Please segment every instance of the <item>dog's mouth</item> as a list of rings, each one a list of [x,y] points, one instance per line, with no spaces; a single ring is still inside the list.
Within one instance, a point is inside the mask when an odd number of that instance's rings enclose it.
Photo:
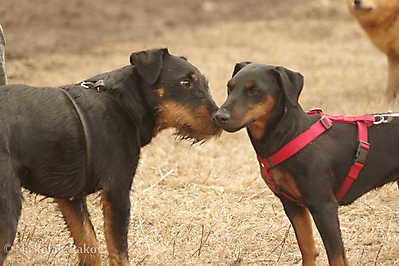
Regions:
[[[182,140],[189,140],[194,143],[203,142],[215,136],[219,136],[223,130],[212,120],[209,110],[204,106],[193,109],[185,105],[173,102],[168,102],[159,106],[157,112],[157,121],[156,123],[155,134],[164,129],[169,128],[174,128],[177,139]]]
[[[373,7],[369,7],[353,3],[352,4],[352,8],[357,11],[363,12],[367,13],[365,12],[369,12],[373,10],[374,9]]]
[[[248,121],[250,122],[245,123],[242,125],[238,127],[230,127],[226,124],[224,125],[220,125],[224,130],[230,133],[236,132],[242,129],[250,126],[250,125],[256,121],[256,119],[254,118],[252,119]]]
[[[175,129],[176,129],[175,134],[178,140],[187,140],[192,142],[192,144],[201,143],[203,143],[212,138],[220,136],[222,132],[222,128],[220,128],[215,126],[211,126],[206,128],[202,128],[201,131],[197,130],[190,125],[186,123],[185,124],[176,126]]]

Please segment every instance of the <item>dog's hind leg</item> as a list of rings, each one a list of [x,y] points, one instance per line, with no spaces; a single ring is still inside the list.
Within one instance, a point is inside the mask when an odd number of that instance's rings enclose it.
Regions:
[[[107,247],[109,254],[109,266],[116,266],[118,265],[129,266],[128,257],[128,246],[127,239],[130,210],[129,190],[127,189],[120,190],[113,189],[102,192],[102,198],[104,221],[104,230]]]
[[[280,201],[282,201],[284,208],[285,212],[294,228],[295,233],[298,244],[301,252],[302,258],[302,266],[316,266],[316,258],[319,254],[318,250],[317,250],[313,236],[312,223],[311,217],[308,209],[298,206],[293,202],[284,198]]]
[[[0,265],[5,265],[5,260],[7,255],[13,244],[15,237],[17,229],[18,222],[21,212],[22,203],[21,202],[21,184],[19,179],[12,168],[11,164],[8,160],[4,161],[0,160]]]
[[[80,262],[80,265],[101,265],[101,256],[99,252],[99,248],[98,243],[95,232],[88,213],[86,202],[86,198],[80,198],[71,200],[67,199],[55,199],[62,213],[73,238],[76,247]]]

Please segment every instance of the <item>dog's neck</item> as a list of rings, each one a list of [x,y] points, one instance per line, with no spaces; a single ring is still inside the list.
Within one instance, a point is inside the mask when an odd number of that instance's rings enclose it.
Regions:
[[[86,81],[97,81],[102,79],[104,81],[105,91],[104,93],[109,93],[112,99],[116,101],[128,115],[132,123],[134,123],[138,129],[140,134],[140,142],[141,146],[147,145],[151,140],[154,135],[155,121],[153,109],[147,102],[142,91],[141,85],[137,77],[135,68],[131,65],[128,65],[116,70],[98,75]]]
[[[274,114],[270,120],[269,120],[262,138],[256,139],[248,132],[252,144],[258,156],[265,158],[276,152],[302,132],[309,128],[314,121],[314,119],[310,118],[303,110],[299,104],[296,106],[284,106]]]

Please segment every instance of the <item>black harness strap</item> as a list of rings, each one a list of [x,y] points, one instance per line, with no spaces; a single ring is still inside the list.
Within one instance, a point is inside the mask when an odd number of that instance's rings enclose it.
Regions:
[[[74,99],[67,90],[66,88],[60,88],[61,92],[66,96],[71,103],[79,119],[81,124],[85,142],[86,158],[86,162],[85,173],[86,177],[91,177],[92,173],[92,145],[90,137],[90,134],[87,120],[83,112]]]

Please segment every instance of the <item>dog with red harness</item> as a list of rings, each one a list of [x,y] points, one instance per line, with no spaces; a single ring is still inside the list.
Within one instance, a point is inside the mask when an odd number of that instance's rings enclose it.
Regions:
[[[236,65],[231,79],[228,83],[228,98],[212,118],[226,131],[233,132],[246,128],[259,162],[262,177],[270,189],[280,198],[286,214],[293,226],[302,256],[302,265],[316,265],[317,250],[313,236],[311,218],[312,217],[322,238],[330,265],[348,265],[342,240],[338,216],[338,206],[350,204],[366,192],[399,179],[399,152],[399,143],[397,137],[399,133],[399,119],[395,119],[399,114],[388,113],[359,116],[336,116],[328,115],[317,109],[306,113],[299,104],[298,99],[303,86],[303,76],[299,73],[280,67],[244,62]]]

